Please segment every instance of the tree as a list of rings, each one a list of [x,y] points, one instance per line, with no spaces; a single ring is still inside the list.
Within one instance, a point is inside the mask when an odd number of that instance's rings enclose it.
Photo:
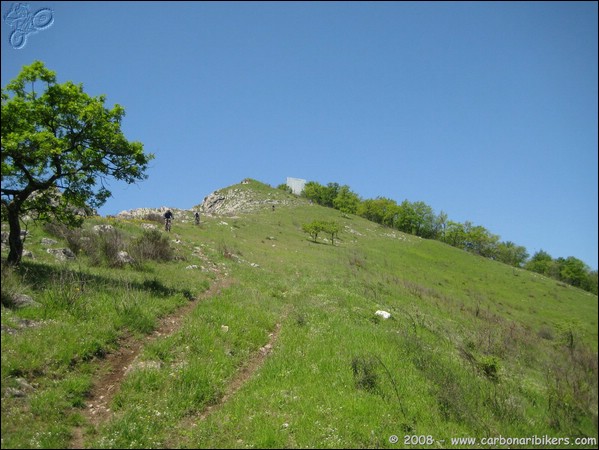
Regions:
[[[441,211],[434,221],[434,237],[439,240],[444,241],[445,233],[448,221],[448,214],[443,211]]]
[[[443,242],[455,247],[460,248],[464,248],[466,241],[466,230],[464,224],[457,222],[451,221],[447,221],[446,226],[445,232],[443,236]]]
[[[287,192],[288,194],[292,194],[293,192],[290,186],[289,186],[285,183],[284,183],[277,186],[277,189]]]
[[[550,276],[552,267],[554,263],[553,259],[550,254],[542,250],[540,250],[534,254],[530,260],[526,263],[525,268],[528,270],[548,276]]]
[[[356,213],[360,216],[377,223],[389,226],[394,226],[394,222],[398,212],[398,205],[394,200],[383,197],[378,197],[375,199],[367,199],[359,204]]]
[[[323,190],[323,193],[320,204],[327,207],[334,208],[334,200],[337,196],[339,192],[340,187],[338,183],[334,182],[330,182]]]
[[[411,203],[407,200],[404,200],[399,206],[396,227],[401,231],[422,237],[429,238],[434,235],[435,227],[435,215],[433,209],[428,205],[421,201]]]
[[[349,186],[345,185],[340,187],[336,197],[333,201],[334,208],[344,213],[351,214],[355,214],[357,210],[360,203],[360,199],[358,195],[350,190]]]
[[[561,262],[559,270],[560,279],[574,286],[579,287],[586,285],[588,278],[589,269],[584,262],[574,257],[570,256]]]
[[[142,143],[127,141],[121,130],[121,121],[126,112],[118,103],[111,110],[104,106],[105,96],[91,97],[83,91],[83,86],[69,81],[62,84],[56,82],[55,72],[48,70],[42,62],[37,61],[22,69],[21,73],[2,90],[1,123],[1,193],[2,215],[7,217],[10,229],[9,234],[10,251],[7,262],[12,265],[20,263],[23,247],[20,236],[22,219],[26,214],[43,221],[56,220],[69,226],[80,225],[83,220],[77,209],[101,206],[111,194],[104,183],[109,177],[131,183],[148,178],[145,173],[148,163],[155,155],[144,153]]]
[[[311,236],[314,242],[316,242],[318,235],[322,230],[323,232],[323,225],[321,222],[317,221],[313,221],[313,222],[305,224],[302,225],[302,230]]]
[[[323,222],[321,224],[320,223],[322,231],[328,234],[330,234],[331,238],[331,244],[334,245],[334,240],[336,235],[337,237],[340,230],[340,226],[337,222],[331,221],[327,222]]]
[[[324,196],[324,191],[326,188],[319,183],[312,181],[308,181],[305,185],[301,195],[306,198],[318,204],[322,205],[322,200]]]
[[[516,244],[510,241],[505,242],[500,242],[497,246],[497,259],[502,262],[509,265],[516,267],[521,267],[525,262],[529,256],[527,252],[525,247],[516,245]]]
[[[481,256],[489,258],[495,258],[497,254],[497,245],[499,241],[499,236],[491,234],[484,226],[473,226],[470,222],[466,222],[465,224],[467,232],[466,238],[467,242],[467,249],[472,252]]]

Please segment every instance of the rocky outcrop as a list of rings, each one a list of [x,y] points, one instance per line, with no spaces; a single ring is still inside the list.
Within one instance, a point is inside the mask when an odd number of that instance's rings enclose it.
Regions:
[[[62,261],[73,260],[77,257],[76,256],[73,252],[73,251],[68,248],[63,248],[55,249],[49,248],[46,253],[53,254],[57,260]]]
[[[292,197],[282,191],[273,190],[272,192],[264,193],[258,193],[252,189],[248,189],[242,186],[238,186],[222,190],[216,191],[205,197],[200,207],[204,214],[216,216],[231,216],[239,214],[255,212],[264,209],[273,209],[277,206],[287,206],[301,202],[300,198]]]
[[[140,208],[129,210],[122,211],[116,215],[117,217],[123,219],[145,219],[150,216],[158,214],[158,215],[162,216],[167,210],[171,210],[175,216],[176,219],[177,215],[177,211],[182,211],[172,208],[165,206],[157,208]]]

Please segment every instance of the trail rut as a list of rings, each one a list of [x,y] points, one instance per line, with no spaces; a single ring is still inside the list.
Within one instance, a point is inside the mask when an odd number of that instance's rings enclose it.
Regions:
[[[142,339],[136,339],[131,336],[125,336],[119,343],[119,348],[115,352],[108,354],[101,364],[98,377],[91,391],[83,413],[89,425],[96,427],[108,420],[111,414],[109,406],[115,395],[119,390],[124,378],[132,364],[145,346],[156,339],[173,334],[181,327],[184,319],[197,305],[199,301],[219,294],[222,289],[230,286],[233,282],[228,278],[219,278],[208,290],[201,294],[197,300],[190,302],[177,310],[172,314],[161,319],[159,325],[153,333]],[[76,449],[84,449],[84,427],[77,427],[73,432],[73,437],[69,448]]]

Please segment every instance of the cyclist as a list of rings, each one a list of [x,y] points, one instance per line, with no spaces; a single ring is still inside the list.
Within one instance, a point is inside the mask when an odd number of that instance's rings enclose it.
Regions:
[[[169,210],[167,210],[164,215],[165,221],[165,230],[170,232],[171,228],[171,224],[173,217],[174,217],[172,212]]]
[[[200,213],[197,211],[196,211],[194,216],[195,218],[195,224],[198,225],[200,224]]]

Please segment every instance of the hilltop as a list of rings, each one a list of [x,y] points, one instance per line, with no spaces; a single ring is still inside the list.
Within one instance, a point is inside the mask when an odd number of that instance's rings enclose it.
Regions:
[[[21,272],[2,277],[3,300],[14,292],[26,293],[37,305],[2,308],[2,447],[199,448],[264,448],[531,447],[531,442],[453,444],[451,438],[533,437],[538,436],[584,439],[571,447],[597,448],[597,295],[433,241],[389,229],[356,216],[320,206],[254,180],[247,181],[216,191],[190,210],[176,210],[172,233],[165,233],[153,215],[162,211],[138,209],[114,218],[91,218],[77,235],[58,228],[30,226],[26,246],[35,259],[25,258]],[[302,230],[302,225],[313,221],[337,222],[341,230],[333,245],[324,234],[314,240]],[[47,248],[73,248],[74,259],[59,262]],[[136,262],[112,264],[109,256],[119,251],[128,251]],[[193,225],[193,210],[203,210],[201,225]],[[158,258],[148,256],[146,244],[162,250]]]
[[[207,196],[202,203],[194,208],[202,211],[206,214],[213,215],[229,216],[239,214],[245,214],[259,211],[265,208],[281,206],[296,206],[307,203],[304,199],[290,195],[280,190],[274,189],[267,185],[250,179],[246,179],[238,185],[216,191]]]

